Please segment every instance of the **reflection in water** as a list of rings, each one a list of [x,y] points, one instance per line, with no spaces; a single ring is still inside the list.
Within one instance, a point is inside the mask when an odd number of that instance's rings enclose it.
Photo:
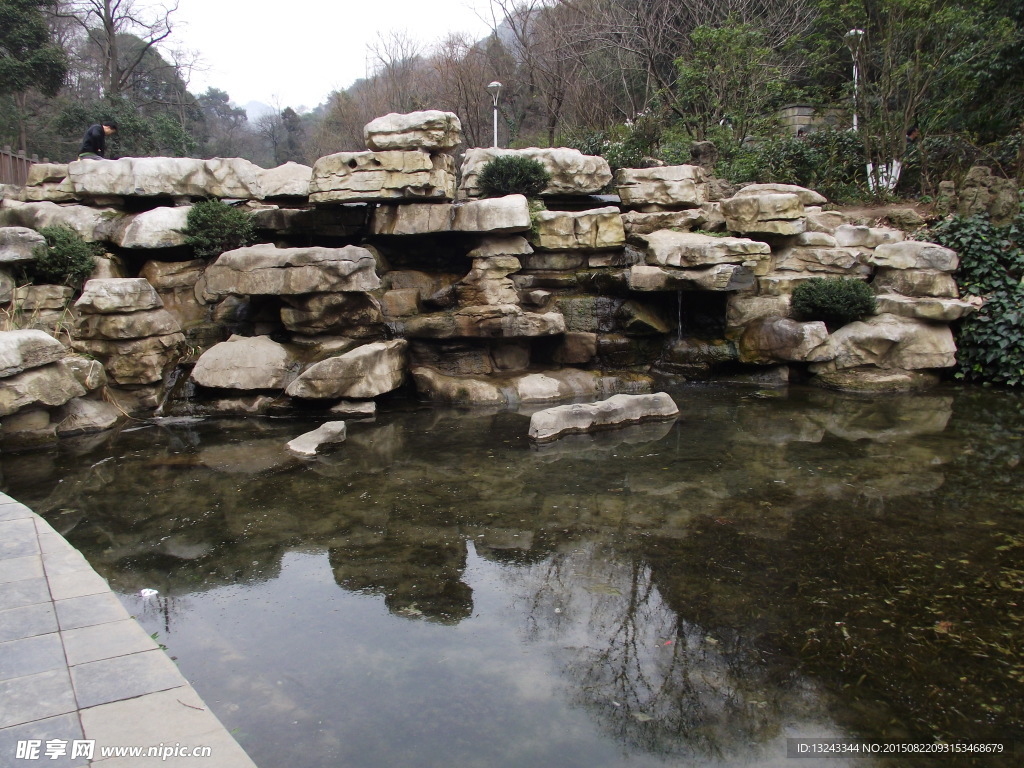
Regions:
[[[0,457],[7,491],[37,509],[85,553],[149,630],[157,632],[193,683],[261,765],[571,766],[786,765],[786,737],[851,735],[863,738],[1021,740],[1024,669],[1021,664],[1022,504],[1020,396],[969,391],[867,400],[818,391],[782,393],[682,388],[674,394],[683,414],[678,422],[570,438],[537,448],[528,444],[526,414],[394,406],[373,424],[352,424],[347,443],[312,462],[294,460],[283,447],[305,425],[272,421],[163,420],[119,435],[63,444],[61,452]],[[160,599],[144,601],[133,595],[145,587],[160,589]]]

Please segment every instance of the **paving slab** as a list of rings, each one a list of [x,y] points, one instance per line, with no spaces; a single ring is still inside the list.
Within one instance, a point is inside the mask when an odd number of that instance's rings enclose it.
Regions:
[[[54,608],[52,603],[48,602],[0,611],[0,642],[20,639],[57,631],[58,627]]]
[[[16,757],[3,765],[18,765],[16,758],[19,743],[40,742],[38,746],[40,757],[35,762],[28,760],[20,764],[25,766],[44,765],[48,768],[86,768],[88,760],[78,758],[72,759],[70,746],[74,741],[83,740],[83,733],[78,714],[75,712],[7,728],[0,729],[0,760],[8,756]],[[67,754],[51,758],[46,756],[46,744],[50,741],[65,742]]]
[[[0,584],[0,611],[47,602],[51,599],[50,591],[45,577],[38,577]]]
[[[64,647],[67,663],[72,666],[152,650],[158,650],[159,646],[134,619],[126,619],[62,632]]]
[[[51,633],[0,643],[0,680],[6,680],[52,670],[65,668],[66,664],[65,651],[58,632]]]
[[[164,652],[126,610],[104,580],[62,536],[27,507],[0,492],[0,766],[38,764],[60,768],[136,768],[213,765],[219,768],[256,768],[253,763]],[[157,747],[154,755],[113,756],[105,749]],[[178,747],[210,749],[210,757],[193,756]],[[19,751],[38,750],[34,756],[19,755]]]
[[[0,728],[26,723],[76,711],[77,707],[67,667],[31,675],[0,681]]]

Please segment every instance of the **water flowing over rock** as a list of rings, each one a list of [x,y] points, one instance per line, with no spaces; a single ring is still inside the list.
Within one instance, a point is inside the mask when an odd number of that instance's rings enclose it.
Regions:
[[[541,192],[541,196],[559,196],[588,195],[600,193],[613,179],[607,160],[598,156],[585,155],[578,150],[566,148],[531,148],[521,149],[473,148],[466,151],[461,171],[460,193],[468,197],[479,197],[482,193],[477,180],[480,171],[486,163],[495,157],[503,155],[514,155],[528,157],[539,161],[551,176],[548,186]]]
[[[310,458],[315,456],[322,446],[342,443],[346,440],[347,434],[345,421],[326,422],[315,430],[306,433],[288,442],[286,446],[291,453],[304,458]]]
[[[377,151],[420,149],[430,151],[449,152],[463,142],[461,121],[454,113],[435,110],[427,110],[403,114],[393,113],[374,119],[364,127],[364,136],[368,149]]]
[[[380,279],[376,272],[376,259],[368,249],[356,246],[346,246],[342,248],[311,247],[307,248],[278,248],[272,245],[257,245],[224,252],[206,271],[206,291],[215,296],[233,295],[285,295],[342,291],[369,292],[380,287]]]
[[[537,412],[531,418],[528,437],[537,442],[547,442],[567,434],[589,432],[648,421],[663,421],[674,420],[679,414],[678,408],[670,396],[664,392],[655,394],[639,395],[620,394],[599,402],[558,406]]]
[[[405,378],[407,341],[402,339],[366,344],[342,355],[324,360],[309,367],[286,389],[287,394],[292,397],[314,399],[371,398],[389,392],[401,386]]]

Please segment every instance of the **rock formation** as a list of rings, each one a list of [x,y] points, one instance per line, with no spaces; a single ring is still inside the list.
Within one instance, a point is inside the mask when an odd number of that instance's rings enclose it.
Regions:
[[[267,171],[244,161],[149,158],[35,167],[25,188],[8,188],[0,209],[0,301],[21,330],[0,351],[0,404],[5,445],[12,435],[50,435],[104,428],[113,422],[100,391],[127,411],[173,413],[182,391],[211,413],[373,413],[373,399],[401,389],[431,401],[509,406],[650,393],[654,372],[709,378],[722,371],[785,384],[791,372],[840,389],[917,388],[956,359],[949,324],[975,309],[957,296],[955,252],[909,239],[899,229],[850,225],[813,190],[778,184],[727,187],[697,164],[617,171],[618,198],[602,194],[613,180],[606,161],[568,149],[468,149],[457,190],[454,152],[463,140],[454,114],[429,111],[381,117],[365,126],[366,149],[329,155],[309,167],[291,163]],[[41,227],[63,224],[110,251],[78,298],[66,286],[14,286],[13,269],[32,260]],[[791,317],[791,292],[815,276],[868,280],[878,296],[878,315],[833,330]],[[209,259],[197,258],[180,235],[193,200],[224,197],[252,215],[259,242]],[[519,195],[481,199],[476,177],[487,160],[507,153],[536,158],[552,175],[538,202]]]

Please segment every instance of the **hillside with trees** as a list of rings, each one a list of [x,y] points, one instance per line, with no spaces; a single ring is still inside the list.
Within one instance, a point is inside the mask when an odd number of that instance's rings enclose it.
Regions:
[[[897,160],[901,171],[896,193],[906,196],[935,195],[940,180],[957,179],[979,162],[1006,176],[1021,178],[1024,116],[1024,2],[1013,0],[492,0],[493,33],[480,41],[454,35],[426,48],[401,33],[382,36],[368,53],[372,72],[304,115],[281,107],[251,122],[224,90],[189,91],[192,57],[175,49],[175,5],[146,0],[0,0],[0,142],[62,162],[74,157],[83,127],[105,115],[121,122],[116,151],[120,155],[241,156],[268,167],[291,160],[309,163],[328,153],[362,147],[362,126],[377,115],[430,108],[458,113],[469,145],[490,144],[492,102],[484,87],[494,79],[504,84],[500,102],[500,140],[504,146],[571,146],[606,157],[613,167],[689,162],[693,141],[712,141],[717,149],[717,174],[733,181],[783,181],[818,187],[835,200],[889,193],[885,177]],[[780,109],[793,103],[814,109],[827,125],[799,137],[779,122]]]

